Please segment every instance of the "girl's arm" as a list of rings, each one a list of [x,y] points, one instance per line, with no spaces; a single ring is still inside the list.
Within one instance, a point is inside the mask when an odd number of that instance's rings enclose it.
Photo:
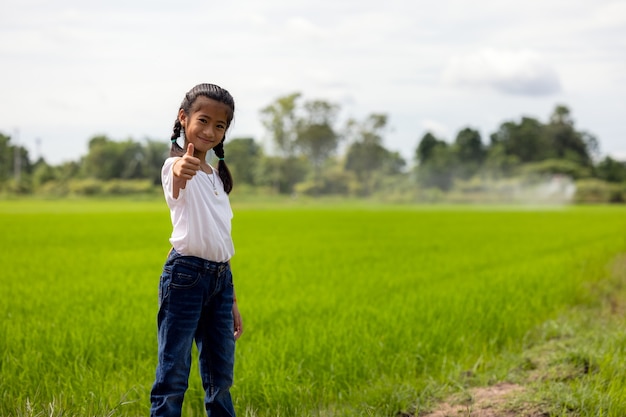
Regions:
[[[189,143],[187,148],[187,152],[180,158],[175,161],[172,167],[173,177],[173,187],[172,194],[174,199],[178,198],[181,189],[185,189],[187,181],[194,177],[199,169],[200,171],[200,159],[193,156],[194,150],[193,144]]]
[[[243,332],[243,324],[240,312],[239,311],[237,303],[237,299],[235,290],[233,285],[233,304],[232,311],[234,322],[234,334],[235,340],[239,339]],[[230,259],[228,262],[230,266]]]
[[[234,334],[235,340],[239,339],[243,332],[243,324],[242,320],[241,315],[238,308],[237,301],[235,293],[233,288],[233,305],[232,310],[234,322]]]

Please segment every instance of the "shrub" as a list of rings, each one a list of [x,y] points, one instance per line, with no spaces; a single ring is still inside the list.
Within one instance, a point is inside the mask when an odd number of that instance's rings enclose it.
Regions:
[[[617,184],[595,179],[588,179],[576,182],[576,192],[573,200],[577,203],[622,203],[626,202],[626,184]]]
[[[106,181],[103,185],[103,192],[108,195],[123,195],[146,194],[154,193],[161,189],[154,186],[152,181],[148,180],[118,180]]]
[[[79,195],[84,196],[92,196],[102,194],[103,188],[103,182],[99,180],[88,178],[90,179],[74,180],[69,181],[69,190],[71,194]]]

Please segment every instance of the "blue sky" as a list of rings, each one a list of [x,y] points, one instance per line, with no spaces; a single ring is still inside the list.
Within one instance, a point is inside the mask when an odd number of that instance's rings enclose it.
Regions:
[[[467,126],[481,131],[484,143],[502,122],[530,116],[545,122],[557,104],[569,106],[577,128],[594,134],[599,139],[602,153],[626,160],[626,2],[597,0],[476,0],[471,2],[458,0],[419,1],[411,0],[315,0],[163,1],[3,0],[0,6],[0,132],[14,136],[36,157],[41,154],[51,163],[77,159],[86,153],[88,138],[103,133],[116,140],[148,138],[167,141],[183,94],[198,82],[212,82],[227,88],[237,100],[237,110],[230,137],[251,136],[262,143],[267,143],[258,110],[280,96],[299,91],[305,99],[325,99],[341,105],[343,118],[361,119],[374,112],[388,113],[390,126],[385,145],[411,160],[420,138],[428,130],[451,142],[458,131]]]

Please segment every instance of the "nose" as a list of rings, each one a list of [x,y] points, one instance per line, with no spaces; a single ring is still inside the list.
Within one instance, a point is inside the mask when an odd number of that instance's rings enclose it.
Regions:
[[[205,137],[212,139],[215,137],[214,128],[213,130],[212,126],[206,126],[203,133]]]

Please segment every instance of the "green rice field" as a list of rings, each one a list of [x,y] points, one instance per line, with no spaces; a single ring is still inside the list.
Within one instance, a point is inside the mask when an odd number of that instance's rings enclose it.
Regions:
[[[626,251],[626,207],[545,207],[393,206],[359,203],[275,203],[260,205],[235,202],[233,273],[245,331],[237,345],[235,379],[232,393],[239,416],[373,416],[418,415],[434,408],[445,396],[471,386],[506,381],[524,361],[524,352],[538,342],[540,330],[570,310],[596,303],[592,287],[608,280],[608,265]],[[156,364],[156,323],[158,280],[169,245],[169,213],[163,201],[108,200],[24,201],[0,201],[0,416],[149,416],[149,394]],[[589,343],[595,371],[583,389],[577,386],[581,381],[564,381],[558,398],[548,396],[541,401],[562,403],[562,415],[626,416],[626,337],[622,332],[610,347]],[[183,411],[185,416],[203,416],[203,394],[195,363]]]

